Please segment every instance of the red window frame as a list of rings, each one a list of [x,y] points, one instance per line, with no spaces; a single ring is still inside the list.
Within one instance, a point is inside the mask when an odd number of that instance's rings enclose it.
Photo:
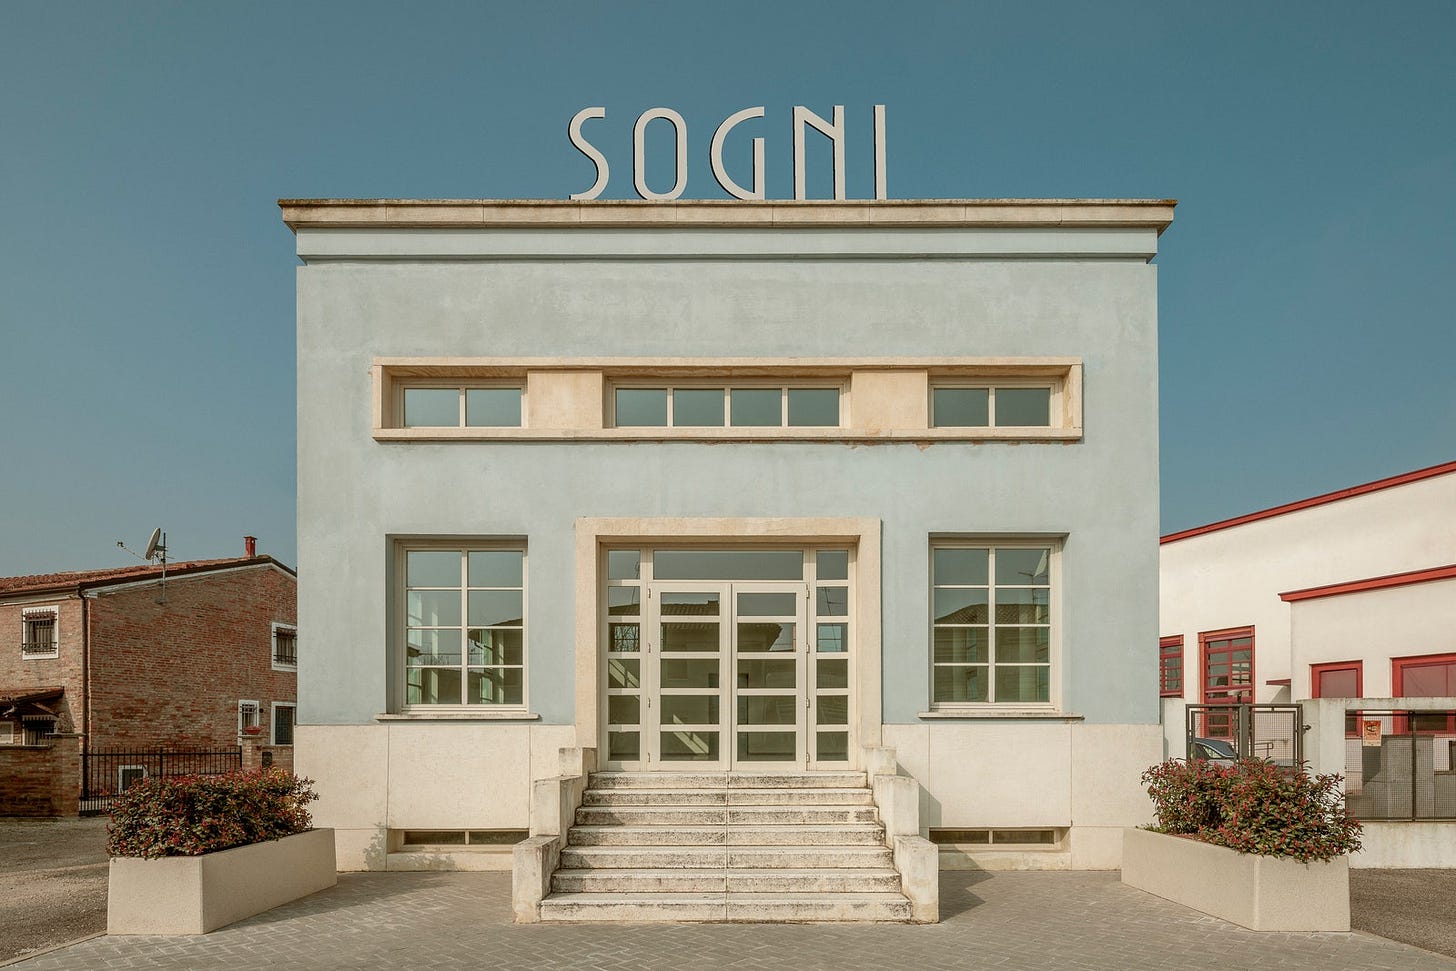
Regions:
[[[1255,702],[1255,630],[1253,626],[1199,632],[1200,662],[1200,698],[1204,705],[1230,705]],[[1202,735],[1218,738],[1232,738],[1234,733],[1232,715],[1204,712]],[[1210,685],[1210,662],[1225,655],[1229,668],[1228,685]],[[1234,684],[1233,679],[1233,655],[1248,650],[1248,664],[1247,681]],[[1248,638],[1248,647],[1234,646],[1231,641]],[[1213,646],[1223,642],[1230,642],[1227,646]]]
[[[1363,697],[1363,661],[1334,662],[1310,665],[1310,698],[1322,698],[1320,690],[1320,674],[1354,670],[1356,685],[1354,697]],[[1346,714],[1346,737],[1351,738],[1360,737],[1360,713],[1352,711]]]
[[[1160,697],[1182,697],[1184,693],[1185,676],[1184,643],[1182,635],[1159,638],[1159,675]],[[1177,681],[1176,687],[1170,687],[1169,669],[1171,661],[1176,661]]]
[[[1407,668],[1440,665],[1456,665],[1456,654],[1446,653],[1392,658],[1392,683],[1394,697],[1404,697],[1404,673]],[[1424,716],[1416,715],[1407,719],[1401,717],[1400,722],[1410,722],[1407,730],[1418,732],[1422,731],[1441,732],[1456,732],[1456,715],[1446,716],[1444,728],[1440,727],[1437,720],[1440,716]]]

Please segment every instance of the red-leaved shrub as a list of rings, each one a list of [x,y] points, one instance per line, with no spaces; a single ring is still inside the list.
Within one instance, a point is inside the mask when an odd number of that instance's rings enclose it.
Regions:
[[[1346,813],[1338,774],[1310,775],[1303,771],[1291,771],[1263,759],[1244,759],[1229,765],[1202,760],[1168,761],[1144,771],[1142,778],[1154,803],[1157,824],[1151,829],[1173,835],[1185,835],[1248,853],[1291,858],[1305,862],[1326,860],[1361,849],[1361,824]]]
[[[312,826],[307,804],[317,799],[311,780],[299,778],[280,768],[212,775],[149,778],[131,786],[113,802],[108,829],[107,851],[112,857],[138,857],[193,856],[250,843],[274,840],[308,830]]]

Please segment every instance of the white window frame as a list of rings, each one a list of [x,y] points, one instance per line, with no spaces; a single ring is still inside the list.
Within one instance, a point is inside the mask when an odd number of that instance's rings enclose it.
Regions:
[[[291,747],[294,743],[290,742],[282,743],[277,740],[277,712],[282,708],[287,708],[293,711],[291,730],[296,737],[297,720],[296,718],[297,702],[282,702],[276,701],[271,703],[270,710],[270,725],[269,732],[270,744],[276,746],[282,745]]]
[[[498,537],[463,537],[456,539],[401,539],[396,542],[395,551],[393,592],[396,615],[392,633],[395,643],[391,656],[392,674],[397,680],[391,711],[404,715],[428,716],[443,713],[468,715],[473,714],[498,718],[529,717],[530,681],[530,559],[528,545],[524,538]],[[464,703],[409,704],[407,700],[408,669],[406,653],[408,621],[407,594],[407,554],[413,551],[451,551],[463,553],[483,551],[518,551],[522,557],[522,617],[521,624],[522,646],[522,699],[520,704],[468,704]],[[463,640],[466,625],[462,624],[462,651],[468,650]],[[463,613],[462,621],[469,619]]]
[[[237,734],[241,737],[252,737],[244,729],[255,726],[261,727],[261,706],[260,701],[241,699],[237,703]],[[251,719],[247,720],[247,710],[251,706]]]
[[[21,619],[22,623],[21,640],[22,645],[20,653],[22,661],[54,659],[59,658],[60,631],[58,606],[51,606],[23,608]],[[52,622],[52,650],[48,653],[27,653],[24,649],[27,627],[31,621],[49,614]]]
[[[981,428],[1023,429],[1032,428],[1060,429],[1067,427],[1065,400],[1065,379],[1058,377],[959,378],[950,377],[938,378],[932,377],[929,383],[927,406],[927,424],[930,429]],[[995,397],[997,388],[1016,389],[1044,388],[1049,390],[1048,426],[1005,425],[997,422]],[[937,423],[934,411],[935,391],[949,389],[988,390],[988,424],[983,426],[941,425]]]
[[[695,429],[706,428],[721,428],[726,430],[783,429],[810,429],[841,430],[846,427],[846,416],[849,410],[849,384],[847,379],[818,377],[792,378],[741,378],[664,380],[645,377],[640,379],[623,378],[608,381],[606,397],[606,427],[649,430],[655,428]],[[619,390],[665,391],[667,400],[666,425],[618,426],[616,412],[616,395]],[[838,411],[836,425],[789,425],[788,394],[790,390],[838,390]],[[735,425],[731,423],[731,391],[736,390],[778,390],[780,394],[779,423],[775,425]],[[723,424],[715,426],[677,425],[674,419],[674,394],[675,390],[696,391],[721,391],[723,395]]]
[[[1062,608],[1064,535],[937,534],[932,536],[928,548],[928,607],[927,644],[929,713],[978,715],[1027,713],[1038,714],[1054,714],[1062,712],[1062,653],[1063,635]],[[936,549],[1049,549],[1048,576],[1049,587],[1048,608],[1049,634],[1048,702],[941,702],[935,700],[934,593],[936,587],[934,556]],[[991,598],[987,627],[990,637],[988,645],[988,695],[994,698],[996,665],[995,657],[994,593]],[[994,552],[988,564],[990,590],[996,589]]]
[[[0,745],[15,744],[16,732],[16,723],[11,721],[0,721]]]
[[[467,379],[425,378],[401,380],[396,383],[394,391],[393,412],[393,427],[401,428],[528,428],[527,395],[527,383],[524,377],[495,379]],[[501,426],[471,426],[466,424],[466,391],[487,389],[504,390],[516,390],[520,392],[520,420],[517,425]],[[443,426],[405,425],[405,391],[418,389],[431,390],[443,390],[454,389],[458,391],[457,416],[456,424]]]
[[[116,793],[121,794],[133,785],[145,780],[149,775],[146,765],[132,764],[117,766],[117,782]],[[141,774],[127,782],[127,772],[137,771]]]
[[[272,670],[279,671],[296,672],[297,667],[298,630],[296,625],[279,622],[272,622],[270,626],[270,665]],[[295,652],[295,662],[291,664],[278,661],[278,634],[280,630],[288,631],[293,635]]]

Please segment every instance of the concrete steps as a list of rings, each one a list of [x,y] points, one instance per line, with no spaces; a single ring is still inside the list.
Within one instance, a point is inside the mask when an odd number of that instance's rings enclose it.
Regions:
[[[541,902],[542,921],[725,921],[729,922],[908,921],[912,917],[864,773],[607,773],[593,773],[551,881],[552,893]]]

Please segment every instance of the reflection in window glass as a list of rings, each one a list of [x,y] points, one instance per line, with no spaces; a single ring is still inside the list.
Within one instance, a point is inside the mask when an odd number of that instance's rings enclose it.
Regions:
[[[521,705],[524,701],[524,550],[406,550],[404,658],[405,703],[409,705]]]
[[[720,427],[724,425],[724,409],[725,395],[723,389],[673,389],[673,426],[678,427]]]
[[[465,390],[466,425],[474,427],[520,427],[522,390],[518,388],[473,388]]]
[[[840,421],[839,410],[839,388],[791,388],[787,390],[788,426],[838,426]]]
[[[933,550],[932,583],[933,622],[933,702],[942,703],[1046,704],[1050,699],[1050,547],[941,548]]]
[[[731,405],[731,422],[733,426],[761,427],[782,426],[782,389],[733,388],[730,393]]]
[[[803,578],[803,553],[799,550],[656,550],[653,554],[653,575],[658,579],[678,579],[699,580],[720,579],[797,580]]]
[[[460,392],[458,388],[406,388],[404,392],[404,427],[458,427],[460,423],[459,406]]]
[[[989,390],[985,388],[935,388],[932,392],[932,427],[985,427],[990,425]]]
[[[653,389],[638,389],[620,388],[615,390],[615,424],[620,427],[661,427],[667,425],[667,390],[663,388]]]
[[[996,423],[998,427],[1014,426],[1045,427],[1050,426],[1050,388],[1008,388],[996,388],[995,397]]]
[[[819,550],[816,555],[816,564],[817,578],[822,581],[837,580],[848,580],[848,550]]]
[[[640,578],[640,550],[612,550],[607,553],[608,580],[635,580]]]

